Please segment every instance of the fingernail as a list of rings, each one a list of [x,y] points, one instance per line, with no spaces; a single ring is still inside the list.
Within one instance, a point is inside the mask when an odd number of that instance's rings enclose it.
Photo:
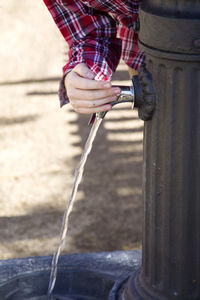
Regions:
[[[121,89],[119,88],[114,88],[112,89],[113,93],[118,94],[122,93],[121,92]]]

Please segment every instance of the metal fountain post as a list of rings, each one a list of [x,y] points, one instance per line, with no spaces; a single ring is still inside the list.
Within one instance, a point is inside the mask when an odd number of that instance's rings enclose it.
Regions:
[[[200,0],[144,0],[141,5],[139,17],[140,21],[140,31],[139,35],[140,47],[145,51],[147,69],[152,73],[157,99],[156,109],[151,121],[145,122],[144,135],[144,164],[143,187],[144,209],[143,244],[142,268],[131,276],[123,291],[120,299],[129,300],[176,300],[200,300],[200,294]]]
[[[132,102],[138,109],[139,117],[145,121],[144,130],[144,153],[143,186],[144,213],[142,262],[141,268],[141,252],[136,250],[99,253],[65,255],[61,257],[55,294],[56,299],[115,300],[200,300],[200,0],[142,0],[140,8],[140,30],[139,34],[140,46],[146,53],[146,66],[142,65],[138,76],[133,77],[134,90],[130,87],[122,87],[122,94],[113,105],[123,102]],[[14,300],[30,299],[46,299],[52,257],[34,257],[30,258],[0,261],[0,299]],[[104,114],[100,114],[96,117],[104,118]],[[157,102],[155,110],[155,94]]]

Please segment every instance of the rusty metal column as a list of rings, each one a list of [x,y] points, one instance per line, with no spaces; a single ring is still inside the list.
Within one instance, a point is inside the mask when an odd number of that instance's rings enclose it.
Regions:
[[[140,32],[139,36],[141,48],[145,51],[147,68],[152,74],[157,96],[156,110],[151,121],[145,122],[144,137],[144,175],[143,182],[144,204],[143,253],[142,268],[129,279],[122,296],[126,300],[146,299],[179,300],[200,300],[200,294],[200,0],[144,0],[141,5],[140,14]]]

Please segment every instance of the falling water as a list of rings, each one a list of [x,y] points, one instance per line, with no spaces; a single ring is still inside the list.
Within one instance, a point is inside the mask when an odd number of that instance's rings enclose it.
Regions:
[[[84,150],[77,168],[75,171],[74,178],[74,183],[71,195],[67,205],[67,207],[63,217],[62,226],[60,235],[60,239],[58,248],[52,259],[51,273],[49,282],[48,293],[49,299],[52,299],[52,293],[55,285],[57,274],[57,269],[58,261],[60,254],[62,248],[64,244],[66,235],[68,231],[68,228],[69,216],[73,208],[74,203],[79,185],[81,181],[84,169],[85,164],[87,160],[87,158],[92,148],[92,145],[96,135],[99,127],[103,119],[101,118],[96,118],[94,123],[92,127],[88,138],[85,145]]]

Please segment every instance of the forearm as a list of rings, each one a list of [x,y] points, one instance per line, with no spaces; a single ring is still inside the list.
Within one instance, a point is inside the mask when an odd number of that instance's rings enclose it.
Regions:
[[[61,103],[61,105],[65,104],[68,100],[64,84],[64,76],[78,64],[84,62],[93,71],[96,80],[110,80],[118,64],[121,54],[121,40],[116,37],[117,32],[116,23],[109,15],[97,13],[94,9],[89,9],[78,1],[70,1],[70,6],[67,2],[65,6],[59,4],[53,0],[43,0],[47,6],[63,36],[69,45],[69,54],[68,52],[69,59],[63,70],[63,78],[62,78],[59,92]]]

